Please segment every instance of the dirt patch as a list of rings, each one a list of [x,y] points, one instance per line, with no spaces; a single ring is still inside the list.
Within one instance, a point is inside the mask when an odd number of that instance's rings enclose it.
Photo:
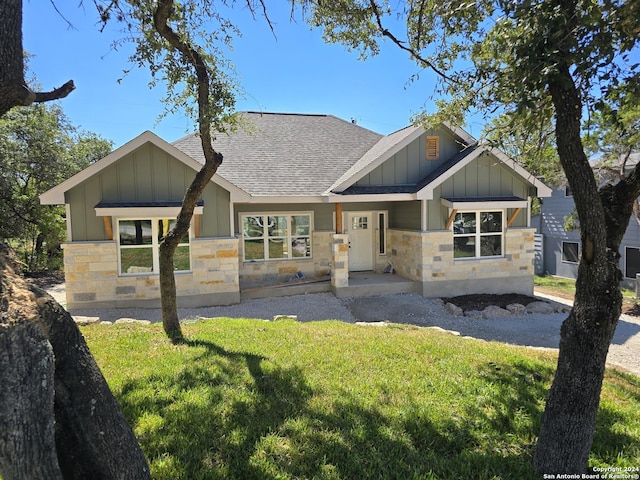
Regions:
[[[517,303],[525,306],[534,301],[539,301],[535,298],[527,295],[519,294],[472,294],[442,299],[445,303],[451,303],[459,307],[464,311],[469,311],[476,310],[483,311],[486,307],[494,305],[504,309],[507,305]]]
[[[623,314],[635,317],[640,317],[640,304],[636,302],[623,300],[622,310],[622,314]],[[551,289],[540,288],[536,286],[536,291],[561,298],[567,299],[573,301],[575,296],[562,292],[558,292]]]

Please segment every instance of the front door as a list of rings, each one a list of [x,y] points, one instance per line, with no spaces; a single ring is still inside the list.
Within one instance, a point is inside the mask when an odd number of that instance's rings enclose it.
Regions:
[[[349,236],[349,271],[362,271],[373,270],[373,258],[374,226],[372,221],[374,217],[371,212],[348,212],[346,215],[347,219],[346,224],[346,232]]]

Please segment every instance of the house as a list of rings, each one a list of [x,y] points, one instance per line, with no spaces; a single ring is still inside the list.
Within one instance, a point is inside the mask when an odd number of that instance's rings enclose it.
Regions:
[[[576,207],[569,187],[554,188],[551,196],[543,200],[540,213],[531,220],[541,238],[539,243],[541,250],[539,257],[541,261],[536,267],[536,273],[576,279],[578,271],[578,265],[581,254],[581,243],[579,229],[567,230],[565,226],[565,218],[571,216]],[[620,246],[620,266],[623,276],[622,285],[628,288],[635,288],[636,275],[640,272],[640,225],[635,215],[632,215]]]
[[[391,265],[395,274],[386,278],[404,278],[414,290],[427,297],[449,296],[467,293],[533,293],[533,229],[530,224],[530,196],[548,197],[550,189],[497,149],[479,143],[462,129],[442,125],[434,130],[411,126],[385,136],[330,115],[244,112],[244,128],[230,135],[218,134],[214,146],[225,158],[195,209],[191,230],[176,251],[175,265],[178,302],[182,307],[239,303],[244,284],[286,281],[295,277],[330,280],[324,284],[338,296],[351,295],[350,278],[357,271],[382,272]],[[199,138],[191,134],[171,144],[147,131],[94,164],[40,196],[42,204],[65,204],[68,240],[63,246],[68,308],[159,306],[158,246],[178,212],[184,192],[204,160]]]

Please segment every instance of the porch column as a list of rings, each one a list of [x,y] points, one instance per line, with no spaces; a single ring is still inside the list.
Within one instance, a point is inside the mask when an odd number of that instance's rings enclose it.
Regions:
[[[335,205],[336,225],[336,234],[343,234],[343,216],[342,203],[338,201]]]
[[[342,234],[334,234],[330,237],[332,238],[331,251],[332,255],[331,264],[331,287],[335,294],[339,288],[348,287],[348,251],[349,247],[348,240],[348,235]]]

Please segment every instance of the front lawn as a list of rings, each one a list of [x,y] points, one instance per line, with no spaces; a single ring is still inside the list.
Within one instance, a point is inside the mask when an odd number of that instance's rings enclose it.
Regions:
[[[216,319],[183,326],[189,343],[175,346],[167,340],[160,325],[94,325],[81,329],[149,460],[154,479],[246,479],[307,478],[538,479],[530,467],[544,401],[555,367],[555,353],[461,338],[430,329],[407,326],[367,327],[330,321],[306,323]],[[607,372],[591,466],[638,466],[640,447],[640,378],[611,370]]]

